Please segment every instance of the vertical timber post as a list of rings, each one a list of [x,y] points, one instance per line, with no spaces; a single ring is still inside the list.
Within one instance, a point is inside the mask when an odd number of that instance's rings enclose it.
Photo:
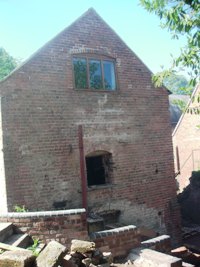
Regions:
[[[83,208],[85,208],[87,213],[87,182],[86,178],[85,163],[84,149],[83,140],[83,130],[82,125],[79,125],[78,128],[79,147],[80,159],[80,172],[81,176],[82,194],[82,204]]]
[[[179,152],[178,146],[176,146],[176,154],[177,168],[177,173],[180,174],[180,165]]]

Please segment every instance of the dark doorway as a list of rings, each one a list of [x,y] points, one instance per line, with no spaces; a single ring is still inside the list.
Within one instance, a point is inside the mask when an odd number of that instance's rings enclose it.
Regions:
[[[87,179],[88,185],[89,186],[98,185],[102,185],[108,183],[110,179],[110,175],[111,155],[110,153],[103,151],[96,151],[86,156]]]

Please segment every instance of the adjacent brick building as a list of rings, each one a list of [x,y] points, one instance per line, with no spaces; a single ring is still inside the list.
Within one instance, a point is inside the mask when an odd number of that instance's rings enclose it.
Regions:
[[[172,135],[173,139],[174,152],[175,164],[175,169],[176,173],[180,172],[177,177],[178,185],[181,192],[189,183],[189,179],[192,175],[192,171],[196,171],[200,170],[200,118],[198,110],[199,110],[199,102],[198,100],[200,92],[200,84],[195,89],[187,108],[189,112],[185,112],[180,119]]]
[[[77,208],[82,207],[82,187],[80,167],[80,150],[78,131],[78,126],[82,124],[85,163],[87,171],[87,194],[86,199],[89,212],[98,212],[110,210],[120,210],[120,221],[137,225],[141,225],[156,229],[159,233],[167,231],[173,234],[177,233],[179,228],[179,211],[176,200],[176,189],[174,175],[173,154],[168,106],[168,91],[162,88],[155,89],[151,82],[151,73],[144,64],[103,20],[99,16],[94,10],[90,9],[80,18],[44,46],[26,62],[0,83],[1,95],[2,138],[1,171],[1,210],[12,210],[14,204],[24,205],[30,210],[51,210],[57,208]]]

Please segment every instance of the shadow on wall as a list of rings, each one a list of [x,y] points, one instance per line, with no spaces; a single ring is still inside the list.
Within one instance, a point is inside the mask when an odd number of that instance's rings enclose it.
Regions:
[[[178,201],[180,205],[181,209],[182,222],[183,226],[191,226],[195,224],[200,224],[200,204],[199,206],[200,200],[200,171],[193,171],[191,176],[189,180],[190,180],[190,184],[185,188],[183,192],[178,195]]]

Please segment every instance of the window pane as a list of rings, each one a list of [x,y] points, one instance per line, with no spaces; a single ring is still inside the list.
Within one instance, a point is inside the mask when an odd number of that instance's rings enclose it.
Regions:
[[[105,89],[110,90],[115,90],[116,88],[115,74],[114,63],[110,61],[103,61],[104,75],[104,79]]]
[[[102,89],[103,88],[102,81],[101,64],[101,62],[97,60],[89,60],[89,64],[90,78],[90,88],[98,89]]]
[[[87,88],[87,70],[86,59],[80,58],[74,58],[73,61],[74,71],[75,87],[75,88],[79,89],[83,89]]]

